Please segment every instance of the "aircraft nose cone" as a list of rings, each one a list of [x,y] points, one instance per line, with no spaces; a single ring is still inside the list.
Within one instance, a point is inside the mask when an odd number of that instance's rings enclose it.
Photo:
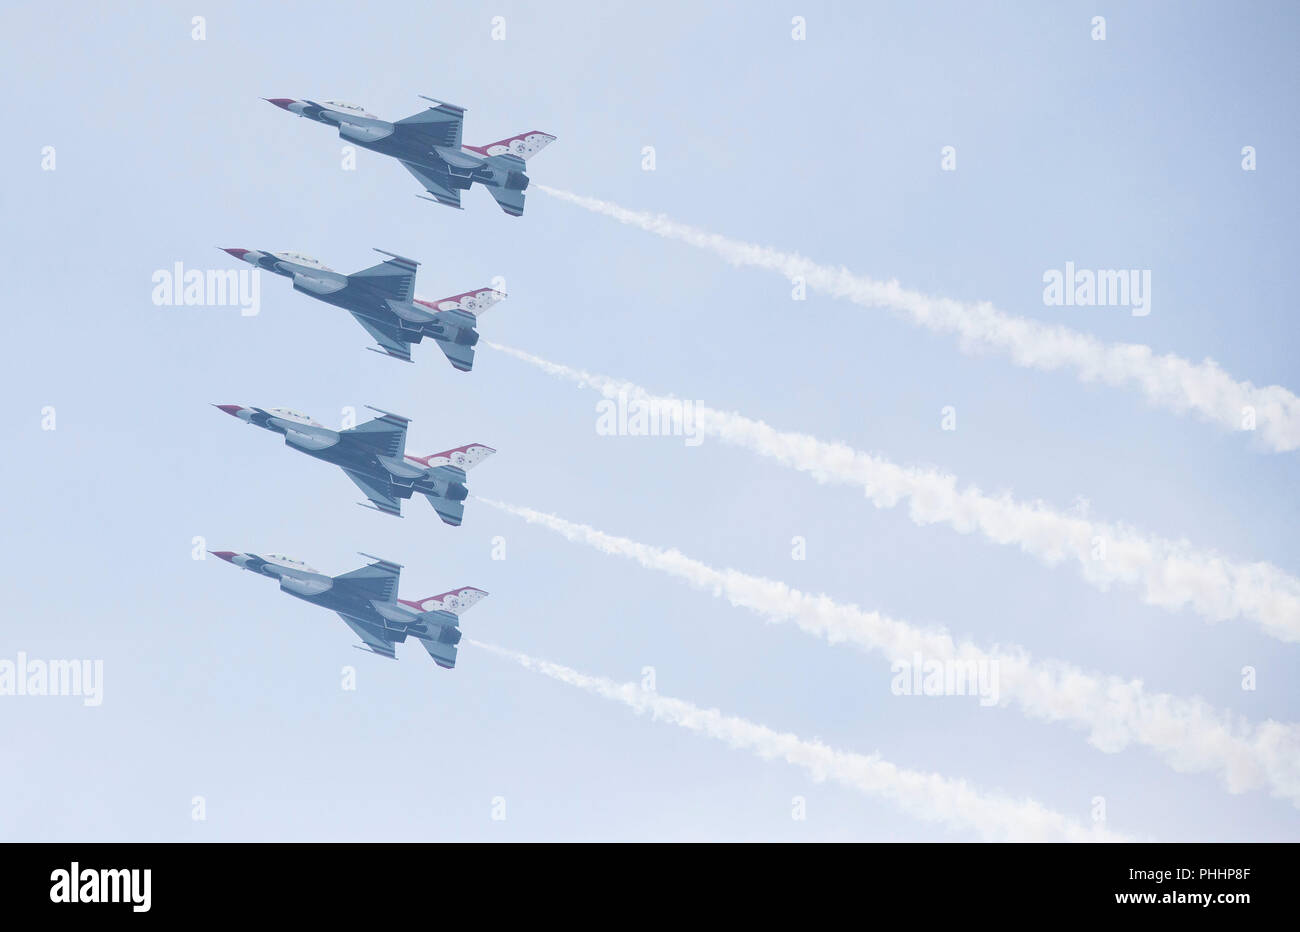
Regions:
[[[228,414],[238,417],[243,408],[242,406],[238,405],[213,405]]]
[[[213,555],[227,562],[233,563],[233,559],[235,555],[235,552],[229,551],[208,551]]]
[[[287,98],[263,98],[268,102],[282,109],[289,110],[289,105],[295,102],[293,99]]]
[[[250,250],[242,248],[230,248],[220,247],[223,251],[236,258],[242,260]]]

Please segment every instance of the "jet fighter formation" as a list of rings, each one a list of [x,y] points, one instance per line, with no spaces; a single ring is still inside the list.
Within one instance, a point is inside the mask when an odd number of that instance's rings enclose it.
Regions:
[[[555,140],[555,136],[535,129],[479,147],[462,144],[462,130],[465,108],[423,97],[435,106],[394,123],[385,121],[355,105],[331,101],[319,102],[286,98],[267,98],[268,102],[289,112],[338,129],[339,136],[346,141],[397,159],[425,188],[431,197],[424,198],[450,207],[461,208],[461,192],[476,182],[484,186],[507,214],[522,217],[529,178],[525,172],[526,161]]]
[[[385,261],[352,274],[339,273],[300,253],[225,247],[227,254],[261,269],[292,280],[294,290],[348,311],[379,345],[368,349],[411,363],[411,347],[427,337],[436,342],[454,369],[472,371],[479,316],[506,296],[489,286],[435,300],[418,299],[413,291],[419,262],[378,248]],[[392,124],[354,105],[283,98],[267,99],[278,108],[336,128],[344,140],[399,160],[437,203],[460,209],[462,192],[477,183],[485,187],[507,215],[523,216],[527,185],[526,161],[557,137],[535,130],[480,146],[462,144],[463,108],[425,97],[434,105]],[[366,507],[401,518],[401,500],[424,494],[444,524],[460,526],[468,493],[467,471],[496,451],[478,442],[422,457],[405,453],[408,418],[372,407],[380,416],[350,429],[334,430],[289,409],[222,404],[215,407],[245,422],[282,435],[288,447],[341,468],[367,497]],[[419,640],[440,667],[454,668],[461,635],[458,616],[488,593],[467,586],[414,602],[396,598],[401,565],[365,554],[372,564],[334,578],[282,555],[211,551],[214,555],[244,569],[277,579],[283,592],[338,613],[370,652],[395,659],[395,645],[410,636]]]
[[[337,577],[330,577],[299,561],[278,554],[264,555],[227,551],[210,551],[213,555],[251,572],[277,579],[282,591],[310,603],[335,611],[363,642],[358,648],[395,660],[395,644],[404,642],[408,636],[418,639],[438,665],[447,669],[454,668],[460,639],[459,616],[489,593],[472,587],[464,587],[415,601],[400,600],[397,596],[401,565],[367,554],[360,554],[375,562]]]
[[[368,348],[406,362],[412,362],[410,347],[427,336],[436,341],[455,369],[467,372],[473,367],[474,347],[479,337],[476,326],[478,316],[505,297],[503,293],[487,287],[436,300],[425,300],[414,297],[414,282],[419,262],[376,248],[375,252],[391,257],[380,264],[348,275],[336,272],[311,257],[291,252],[270,252],[238,248],[222,248],[227,253],[259,268],[293,280],[293,289],[349,311],[357,321],[379,344]]]

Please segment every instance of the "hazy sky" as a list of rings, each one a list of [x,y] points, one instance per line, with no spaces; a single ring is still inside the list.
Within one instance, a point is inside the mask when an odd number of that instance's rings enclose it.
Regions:
[[[155,269],[238,267],[215,246],[302,251],[345,273],[374,264],[376,246],[422,261],[416,293],[440,298],[504,279],[509,297],[480,320],[484,338],[969,482],[1300,573],[1300,461],[1244,435],[1146,404],[1138,393],[1017,367],[896,318],[817,294],[793,302],[790,283],[530,191],[524,218],[510,219],[476,186],[457,212],[415,198],[421,188],[396,162],[361,150],[347,171],[336,133],[263,103],[264,96],[345,100],[393,120],[421,110],[420,93],[467,107],[464,141],[476,145],[535,128],[559,138],[528,164],[532,179],[916,288],[1200,361],[1210,356],[1237,379],[1300,389],[1300,328],[1296,328],[1298,19],[1291,4],[491,3],[485,4],[277,4],[5,6],[5,274],[8,314],[5,582],[10,606],[0,657],[102,659],[104,700],[0,695],[0,837],[19,840],[584,839],[964,840],[978,836],[913,817],[884,801],[657,721],[465,645],[456,671],[439,670],[413,640],[395,663],[357,652],[343,622],[193,548],[284,552],[334,575],[362,566],[361,550],[405,564],[400,595],[414,599],[470,584],[492,593],[461,620],[467,635],[623,682],[653,668],[659,693],[1050,808],[1086,823],[1103,796],[1110,829],[1160,840],[1297,840],[1300,811],[1262,790],[1231,796],[1213,773],[1180,774],[1143,747],[1103,754],[1079,731],[965,697],[896,697],[885,658],[815,638],[471,500],[462,528],[445,527],[421,498],[398,520],[363,509],[348,478],[209,407],[214,402],[293,407],[337,427],[347,406],[375,405],[413,417],[407,450],[426,454],[478,440],[500,451],[471,473],[470,490],[991,645],[1006,644],[1208,704],[1252,724],[1300,720],[1296,650],[1244,622],[1146,606],[1132,586],[1099,592],[1074,571],[869,501],[718,441],[598,435],[595,395],[484,346],[471,374],[455,372],[431,343],[408,365],[363,350],[372,341],[348,316],[263,275],[260,312],[153,304]],[[1151,271],[1151,312],[1043,305],[1043,273],[1066,265]],[[1242,147],[1255,147],[1258,170],[1242,171]],[[1106,16],[1106,40],[1090,39],[1094,15]],[[956,171],[941,170],[943,147],[956,148]]]

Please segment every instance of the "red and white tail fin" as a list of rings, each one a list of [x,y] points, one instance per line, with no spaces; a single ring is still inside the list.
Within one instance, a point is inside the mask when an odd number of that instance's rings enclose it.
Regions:
[[[408,456],[407,458],[421,463],[430,468],[442,466],[454,466],[466,472],[497,451],[480,443],[472,443],[460,447],[422,457]]]
[[[466,145],[462,147],[484,156],[513,155],[526,161],[539,152],[558,137],[535,129],[517,135],[481,146],[472,146]]]
[[[415,299],[415,303],[433,311],[443,311],[460,310],[476,318],[491,307],[507,297],[504,293],[491,288],[479,288],[468,292],[435,300]]]
[[[406,604],[416,607],[422,612],[437,611],[446,611],[458,616],[470,608],[483,598],[489,594],[484,591],[470,586],[461,588]]]

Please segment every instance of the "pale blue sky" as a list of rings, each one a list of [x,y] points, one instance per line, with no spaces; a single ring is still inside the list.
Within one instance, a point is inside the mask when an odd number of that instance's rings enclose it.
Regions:
[[[460,839],[967,839],[877,800],[674,728],[466,648],[450,674],[408,642],[395,664],[356,652],[342,622],[216,560],[190,560],[195,534],[215,549],[285,552],[335,575],[360,565],[359,549],[404,563],[404,598],[472,584],[492,593],[462,621],[469,635],[623,681],[654,665],[661,692],[916,769],[936,771],[1087,819],[1091,797],[1104,795],[1114,830],[1166,840],[1297,840],[1300,812],[1260,791],[1230,797],[1212,774],[1178,775],[1145,749],[1103,755],[1072,730],[960,699],[893,697],[887,661],[817,640],[470,502],[463,528],[446,528],[421,500],[399,522],[359,508],[348,479],[211,409],[211,402],[291,406],[335,426],[343,406],[372,404],[411,416],[414,453],[482,440],[501,451],[473,472],[470,489],[961,635],[1144,680],[1152,690],[1202,698],[1253,721],[1300,718],[1296,652],[1243,621],[1218,624],[1142,605],[1132,588],[1102,593],[1015,550],[907,518],[718,442],[597,436],[594,396],[484,348],[471,375],[454,372],[429,344],[409,367],[363,350],[368,338],[347,316],[264,276],[259,317],[224,308],[155,308],[150,277],[160,267],[231,268],[218,246],[301,250],[344,272],[370,265],[378,246],[422,261],[417,291],[436,298],[505,278],[511,296],[482,319],[486,338],[669,392],[1065,508],[1084,496],[1095,515],[1300,572],[1299,461],[1116,391],[960,353],[952,340],[824,296],[792,303],[787,283],[532,193],[523,219],[509,219],[476,187],[459,213],[416,199],[419,187],[398,164],[364,151],[342,172],[337,135],[261,102],[276,96],[348,100],[393,120],[418,111],[422,93],[468,107],[465,141],[478,144],[535,128],[559,138],[529,164],[532,179],[943,294],[1198,360],[1210,355],[1238,379],[1300,388],[1300,328],[1296,327],[1297,14],[1291,4],[493,4],[262,4],[6,6],[5,278],[8,295],[7,593],[0,656],[103,658],[104,705],[88,710],[77,699],[0,697],[8,764],[0,775],[0,838],[29,840]],[[1042,273],[1070,260],[1083,267],[1152,269],[1153,313],[1042,306]],[[958,171],[939,171],[942,146],[958,148]],[[1257,147],[1259,171],[1240,170],[1241,146]],[[1240,690],[1241,666],[1259,669],[1259,690]],[[940,431],[942,406],[957,406],[958,431]],[[358,690],[340,690],[340,667],[357,667]],[[808,797],[807,821],[789,818],[794,795]],[[1096,14],[1107,16],[1107,41],[1088,39]],[[192,796],[207,798],[207,821],[190,820]],[[790,559],[792,536],[808,539],[808,560]],[[808,20],[807,41],[790,40],[794,14]],[[492,16],[506,17],[507,40],[491,41]],[[507,821],[491,821],[492,797],[506,797]],[[194,14],[206,16],[207,40],[190,39]],[[644,145],[656,147],[657,171],[640,170]],[[57,148],[57,170],[40,171],[45,145]],[[39,429],[46,405],[57,408],[57,431]]]

